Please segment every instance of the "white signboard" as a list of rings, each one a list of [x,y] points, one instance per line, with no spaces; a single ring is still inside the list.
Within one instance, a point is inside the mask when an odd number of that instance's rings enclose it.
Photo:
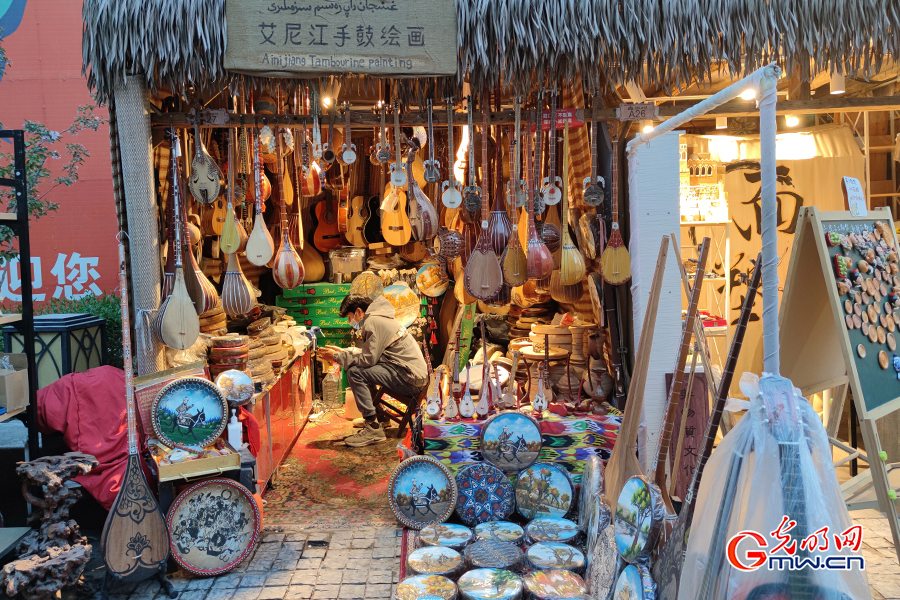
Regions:
[[[623,121],[649,120],[658,118],[658,109],[654,102],[647,102],[645,103],[623,103],[616,109],[618,120]]]
[[[867,208],[865,195],[861,183],[857,178],[845,176],[842,179],[842,190],[844,194],[846,207],[853,217],[863,217],[867,216]]]
[[[456,75],[457,69],[457,20],[454,0],[226,0],[227,43],[225,57],[226,70],[265,76],[321,76],[345,73],[356,73],[397,77],[438,76]]]

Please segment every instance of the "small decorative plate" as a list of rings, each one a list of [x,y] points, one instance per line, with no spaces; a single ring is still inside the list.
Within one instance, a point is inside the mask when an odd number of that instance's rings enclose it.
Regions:
[[[523,561],[523,551],[511,542],[489,541],[480,541],[468,546],[465,551],[465,559],[469,568],[486,568],[516,570],[520,567]]]
[[[602,461],[598,455],[591,455],[585,462],[584,471],[581,480],[578,499],[578,510],[577,521],[580,528],[586,530],[594,498],[603,492],[605,472]]]
[[[468,466],[461,470],[456,478],[458,497],[456,504],[456,512],[465,524],[472,526],[489,521],[507,520],[515,508],[515,500],[513,487],[506,475],[499,469],[487,463],[477,463]]]
[[[564,468],[552,463],[536,463],[519,473],[516,482],[516,500],[518,512],[527,519],[531,519],[543,517],[564,517],[570,510],[574,499],[575,487],[568,472]]]
[[[446,281],[442,281],[441,267],[437,264],[426,264],[419,269],[416,278],[416,285],[420,292],[425,295],[431,297],[437,297],[443,295],[447,290],[449,286],[449,277]]]
[[[534,570],[551,569],[561,569],[581,572],[585,566],[585,555],[575,547],[565,544],[554,542],[543,542],[532,545],[527,552],[528,565]]]
[[[177,497],[169,511],[167,519],[172,554],[178,564],[191,573],[209,576],[222,574],[235,568],[251,554],[257,542],[261,526],[259,508],[250,491],[233,480],[217,478],[201,482],[188,488]]]
[[[410,553],[406,563],[412,574],[425,575],[439,575],[454,579],[461,573],[465,565],[462,556],[457,551],[445,546],[425,546]]]
[[[537,570],[523,577],[525,586],[531,597],[538,600],[545,600],[565,598],[575,598],[588,597],[587,587],[582,578],[568,570]],[[614,597],[619,600],[618,596]]]
[[[581,533],[576,523],[566,519],[556,518],[542,518],[531,521],[525,528],[526,540],[530,543],[551,542],[570,543],[574,543],[578,538]]]
[[[439,598],[443,600],[455,600],[457,596],[457,586],[448,578],[438,575],[417,575],[407,578],[398,584],[396,592],[396,600],[418,600],[426,596],[431,596]]]
[[[226,400],[216,385],[205,379],[197,377],[188,377],[173,381],[161,389],[154,401],[150,411],[153,431],[158,440],[165,445],[172,448],[183,448],[194,451],[204,448],[220,437],[227,426],[228,405]]]
[[[373,300],[383,293],[384,289],[383,283],[380,277],[376,274],[370,271],[364,271],[355,277],[350,285],[349,294],[357,294],[365,296]]]
[[[422,529],[418,535],[418,541],[420,546],[444,546],[459,551],[463,550],[473,539],[473,533],[469,528],[458,524],[434,523]]]
[[[510,571],[490,568],[483,568],[469,571],[460,578],[458,583],[460,597],[464,600],[517,600],[522,597],[523,583],[519,577]]]
[[[484,458],[506,473],[517,473],[533,464],[539,456],[542,445],[540,426],[532,416],[514,411],[508,411],[493,415],[483,424],[480,440],[480,449]]]
[[[230,403],[241,405],[248,403],[254,397],[254,385],[250,376],[246,373],[242,371],[232,369],[223,372],[216,377],[215,383],[221,392]]]
[[[520,544],[524,537],[524,529],[514,523],[506,521],[489,521],[476,526],[474,531],[477,540],[510,542],[516,544]]]
[[[406,526],[413,529],[421,529],[427,525],[445,521],[452,513],[457,501],[457,489],[455,480],[447,467],[435,458],[425,455],[409,457],[396,467],[389,482],[389,501],[391,509],[399,521]]]
[[[418,297],[414,291],[405,283],[397,283],[384,288],[383,295],[391,304],[395,310],[395,318],[404,327],[410,327],[420,315],[420,302]]]

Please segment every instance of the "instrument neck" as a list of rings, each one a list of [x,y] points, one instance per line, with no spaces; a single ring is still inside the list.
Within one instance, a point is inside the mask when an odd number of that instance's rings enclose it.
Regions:
[[[122,347],[124,363],[126,397],[127,415],[127,426],[129,455],[138,455],[138,448],[134,394],[132,348],[130,330],[130,317],[124,244],[121,240],[118,246],[120,265],[119,279],[120,291],[120,299],[122,318]]]
[[[255,213],[258,218],[262,213],[262,204],[260,178],[261,174],[260,169],[258,141],[258,131],[254,131],[250,136],[253,144],[253,157],[254,165],[253,172],[255,197],[254,195]]]
[[[394,120],[395,138],[394,140],[396,161],[398,165],[400,164],[401,142],[400,119],[400,105],[399,100],[395,99],[393,104],[394,108]]]
[[[435,146],[433,127],[433,107],[432,100],[428,98],[427,103],[428,138],[429,152],[429,159],[433,164],[434,158],[434,144]]]
[[[529,114],[527,131],[530,133],[526,136],[528,146],[526,149],[526,177],[528,178],[527,205],[529,236],[535,231],[534,206],[535,180],[535,175],[533,170],[532,143],[530,132],[534,124],[535,111],[532,109]],[[538,128],[535,135],[540,136],[540,132]],[[537,153],[536,147],[533,152]]]
[[[176,269],[182,268],[183,264],[182,249],[182,229],[178,221],[181,208],[181,188],[179,163],[178,158],[181,154],[179,139],[172,129],[172,150],[171,154],[173,177],[173,212],[175,220],[174,234],[175,236],[175,263]],[[186,233],[186,221],[183,228]]]
[[[591,183],[597,183],[597,175],[598,169],[596,132],[597,126],[597,108],[598,97],[594,95],[592,103],[591,130]]]
[[[489,103],[483,98],[482,105],[482,141],[481,145],[482,155],[482,177],[481,181],[482,199],[482,229],[486,229],[488,210],[489,212],[488,199],[488,141]]]
[[[551,94],[550,124],[549,147],[549,164],[548,169],[550,182],[548,183],[551,187],[555,185],[556,148],[557,126],[556,120],[557,116],[557,95],[555,91]]]
[[[346,104],[344,116],[345,117],[344,144],[348,149],[351,147],[351,135],[350,112],[350,105]]]
[[[475,186],[475,160],[474,139],[473,106],[474,99],[470,96],[467,103],[468,117],[469,149],[468,148],[469,160],[469,186]]]
[[[611,193],[612,215],[613,223],[618,224],[618,206],[619,202],[618,195],[618,135],[614,133],[611,137]],[[616,127],[615,123],[609,127]]]
[[[562,230],[562,245],[567,247],[570,243],[568,231],[568,186],[566,181],[561,185],[562,205],[562,220],[560,226]],[[567,122],[564,129],[563,166],[563,177],[567,174],[569,167],[569,126]]]
[[[454,166],[455,151],[454,144],[453,104],[452,98],[448,98],[447,101],[448,145],[448,180],[453,188],[456,184]]]
[[[286,206],[286,202],[284,192],[284,176],[283,153],[281,144],[282,140],[279,137],[279,133],[276,128],[275,138],[276,148],[276,159],[278,164],[277,171],[279,195],[279,204],[281,223],[282,244],[286,247],[289,243],[289,233]]]

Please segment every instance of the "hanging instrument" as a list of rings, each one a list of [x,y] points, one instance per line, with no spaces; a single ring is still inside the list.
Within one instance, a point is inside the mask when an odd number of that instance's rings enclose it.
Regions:
[[[462,202],[462,195],[459,188],[460,184],[456,179],[453,167],[454,163],[454,154],[455,150],[453,138],[454,129],[453,120],[453,100],[451,96],[447,100],[448,126],[448,179],[442,183],[442,193],[441,200],[445,207],[450,208],[458,208]]]
[[[390,174],[391,183],[396,187],[403,187],[407,182],[407,178],[401,158],[400,108],[399,99],[395,99],[393,103],[394,121],[394,154],[395,160],[391,165],[391,176]]]
[[[235,137],[233,128],[229,128],[228,134],[229,142],[228,180],[227,191],[227,200],[225,216],[225,221],[222,232],[220,236],[220,249],[223,253],[232,254],[238,251],[241,241],[234,213],[234,193],[236,162],[235,147]]]
[[[467,101],[468,135],[469,136],[468,157],[468,167],[469,173],[468,184],[463,190],[465,214],[467,212],[470,219],[477,212],[481,202],[481,196],[482,190],[476,185],[475,158],[475,152],[474,148],[475,140],[475,135],[473,119],[474,103],[472,96],[468,96]],[[486,173],[487,166],[486,164],[483,167]],[[483,112],[486,111],[486,107],[482,107]],[[486,145],[484,155],[486,156]]]
[[[199,108],[195,108],[194,132],[196,152],[192,165],[189,186],[190,192],[196,200],[202,204],[210,204],[219,196],[222,176],[218,166],[207,151],[200,135],[199,120]]]
[[[294,289],[304,281],[304,268],[301,260],[290,240],[290,234],[287,220],[286,205],[284,199],[283,183],[279,187],[281,234],[281,246],[275,256],[273,270],[273,277],[276,283],[283,289]],[[283,182],[284,161],[282,150],[282,143],[279,138],[276,143],[277,149],[277,165],[279,181]]]
[[[528,163],[527,173],[532,173],[528,180],[529,188],[528,192],[527,213],[528,217],[526,265],[528,280],[541,280],[550,276],[554,265],[552,255],[537,233],[535,222],[535,209],[534,204],[537,194],[535,190],[536,177],[539,167],[535,165],[534,172],[531,168],[531,151],[529,147],[526,156]],[[539,160],[539,147],[541,132],[539,126],[536,131],[537,143],[535,150],[535,159]],[[529,125],[534,124],[536,110],[531,109],[529,116]]]
[[[430,97],[427,101],[427,122],[428,130],[427,130],[429,150],[429,159],[423,162],[424,172],[424,178],[427,183],[435,183],[439,181],[440,177],[440,163],[435,158],[435,149],[436,141],[434,136],[433,123],[433,103]]]
[[[274,241],[267,228],[263,217],[262,202],[261,177],[265,177],[260,173],[259,149],[257,139],[251,135],[253,147],[254,208],[254,220],[253,227],[246,246],[246,254],[248,261],[257,266],[265,266],[270,262],[274,254]]]
[[[610,125],[611,147],[611,181],[612,224],[610,237],[601,257],[600,264],[601,275],[605,281],[613,285],[619,285],[625,283],[631,278],[630,257],[621,236],[618,220],[618,208],[619,204],[618,191],[618,134],[615,125]]]
[[[568,186],[562,186],[562,200],[563,210],[561,227],[562,231],[562,247],[560,259],[559,284],[568,286],[579,283],[584,279],[586,272],[585,262],[581,253],[573,244],[569,234],[569,228],[568,211],[569,207],[568,198]],[[564,130],[563,163],[563,172],[567,175],[569,167],[569,128],[567,123]]]
[[[343,165],[350,165],[356,162],[357,157],[355,144],[351,143],[350,105],[349,103],[344,103],[344,110],[345,123],[344,132],[344,139],[338,159]]]
[[[557,126],[557,91],[555,88],[551,95],[550,123],[549,146],[549,158],[548,177],[543,180],[544,185],[541,191],[542,197],[546,205],[554,205],[559,203],[561,199],[561,193],[562,181],[560,177],[555,174],[556,168]],[[542,130],[541,126],[538,130]]]
[[[412,167],[417,149],[410,147],[406,163],[408,187],[407,197],[410,223],[412,231],[412,238],[417,241],[426,241],[435,237],[439,226],[439,219],[435,207],[421,189],[413,176]]]
[[[597,136],[599,101],[598,94],[595,93],[592,98],[591,135],[591,173],[590,177],[584,179],[584,188],[583,197],[586,204],[593,207],[598,206],[603,200],[603,186],[605,183],[602,177],[598,177]]]

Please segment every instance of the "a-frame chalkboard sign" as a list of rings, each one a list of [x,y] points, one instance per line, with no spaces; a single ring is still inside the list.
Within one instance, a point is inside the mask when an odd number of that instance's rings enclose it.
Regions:
[[[847,211],[820,212],[813,206],[800,210],[781,307],[781,373],[801,389],[804,396],[832,389],[836,391],[826,430],[833,444],[852,453],[844,462],[855,457],[867,462],[870,468],[840,486],[849,510],[876,508],[887,514],[895,548],[900,558],[900,526],[895,502],[900,481],[900,463],[887,464],[883,452],[875,420],[900,410],[900,362],[900,347],[900,299],[892,290],[900,285],[900,252],[890,211],[886,209],[871,209],[866,217],[854,217]],[[835,438],[847,386],[852,392],[866,451],[856,451]],[[849,288],[841,285],[841,281],[850,283]]]

